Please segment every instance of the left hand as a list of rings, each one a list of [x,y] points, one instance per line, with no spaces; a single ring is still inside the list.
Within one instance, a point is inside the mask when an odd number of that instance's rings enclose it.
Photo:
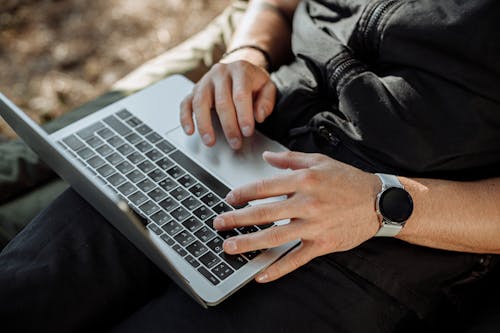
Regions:
[[[244,226],[264,224],[289,218],[291,222],[285,225],[277,226],[246,235],[240,235],[227,239],[224,243],[224,251],[230,254],[244,253],[255,250],[275,247],[300,238],[301,244],[255,277],[257,282],[269,282],[275,280],[305,264],[316,257],[330,253],[352,249],[372,237],[378,230],[379,224],[374,205],[376,196],[381,186],[377,176],[365,172],[321,154],[310,154],[294,152],[274,153],[266,152],[263,156],[266,161],[275,167],[295,170],[289,174],[267,179],[232,190],[225,199],[231,204],[236,205],[253,200],[284,195],[289,195],[286,200],[249,207],[222,214],[214,220],[214,227],[220,231]]]

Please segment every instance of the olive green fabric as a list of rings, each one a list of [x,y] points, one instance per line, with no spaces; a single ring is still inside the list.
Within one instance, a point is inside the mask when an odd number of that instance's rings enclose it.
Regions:
[[[226,49],[226,45],[231,38],[237,23],[246,9],[247,1],[235,1],[226,10],[217,17],[203,30],[181,44],[144,64],[116,83],[108,93],[80,107],[45,125],[44,128],[50,133],[86,116],[107,105],[116,101],[133,92],[138,91],[168,76],[175,74],[183,74],[194,81],[198,81],[214,62],[219,60]],[[20,140],[14,140],[0,145],[0,249],[35,216],[64,190],[68,186],[61,180]]]

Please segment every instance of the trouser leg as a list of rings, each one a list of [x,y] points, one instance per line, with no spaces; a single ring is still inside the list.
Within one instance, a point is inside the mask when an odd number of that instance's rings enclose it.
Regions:
[[[154,294],[164,289],[170,281],[140,252],[73,190],[68,190],[36,218],[16,237],[7,246],[0,254],[0,326],[7,331],[57,331],[72,332],[105,327],[122,318],[148,300]]]

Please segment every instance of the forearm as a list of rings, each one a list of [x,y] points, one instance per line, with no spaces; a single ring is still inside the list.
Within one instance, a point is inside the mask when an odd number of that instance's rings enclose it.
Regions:
[[[291,49],[290,45],[291,35],[291,22],[293,14],[300,0],[251,0],[248,9],[239,25],[229,46],[228,51],[234,49],[242,45],[257,45],[268,52],[275,68],[289,60],[291,56]],[[239,60],[246,60],[260,66],[267,65],[264,56],[257,51],[252,49],[244,49],[233,53],[225,58],[222,62],[229,62]]]
[[[500,253],[500,178],[491,179],[474,182],[459,182],[425,179],[417,179],[413,180],[401,177],[401,181],[405,187],[411,194],[414,200],[414,212],[397,238],[411,243],[430,247],[456,251],[483,253]]]

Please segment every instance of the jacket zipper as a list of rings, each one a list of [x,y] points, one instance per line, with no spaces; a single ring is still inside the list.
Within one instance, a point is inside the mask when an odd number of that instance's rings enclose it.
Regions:
[[[385,17],[386,14],[397,6],[402,4],[403,0],[382,0],[374,3],[371,8],[367,9],[367,15],[365,19],[359,35],[361,39],[360,43],[367,52],[371,52],[374,56],[378,55],[378,49],[380,41],[380,37],[377,30],[380,26],[381,22]]]

